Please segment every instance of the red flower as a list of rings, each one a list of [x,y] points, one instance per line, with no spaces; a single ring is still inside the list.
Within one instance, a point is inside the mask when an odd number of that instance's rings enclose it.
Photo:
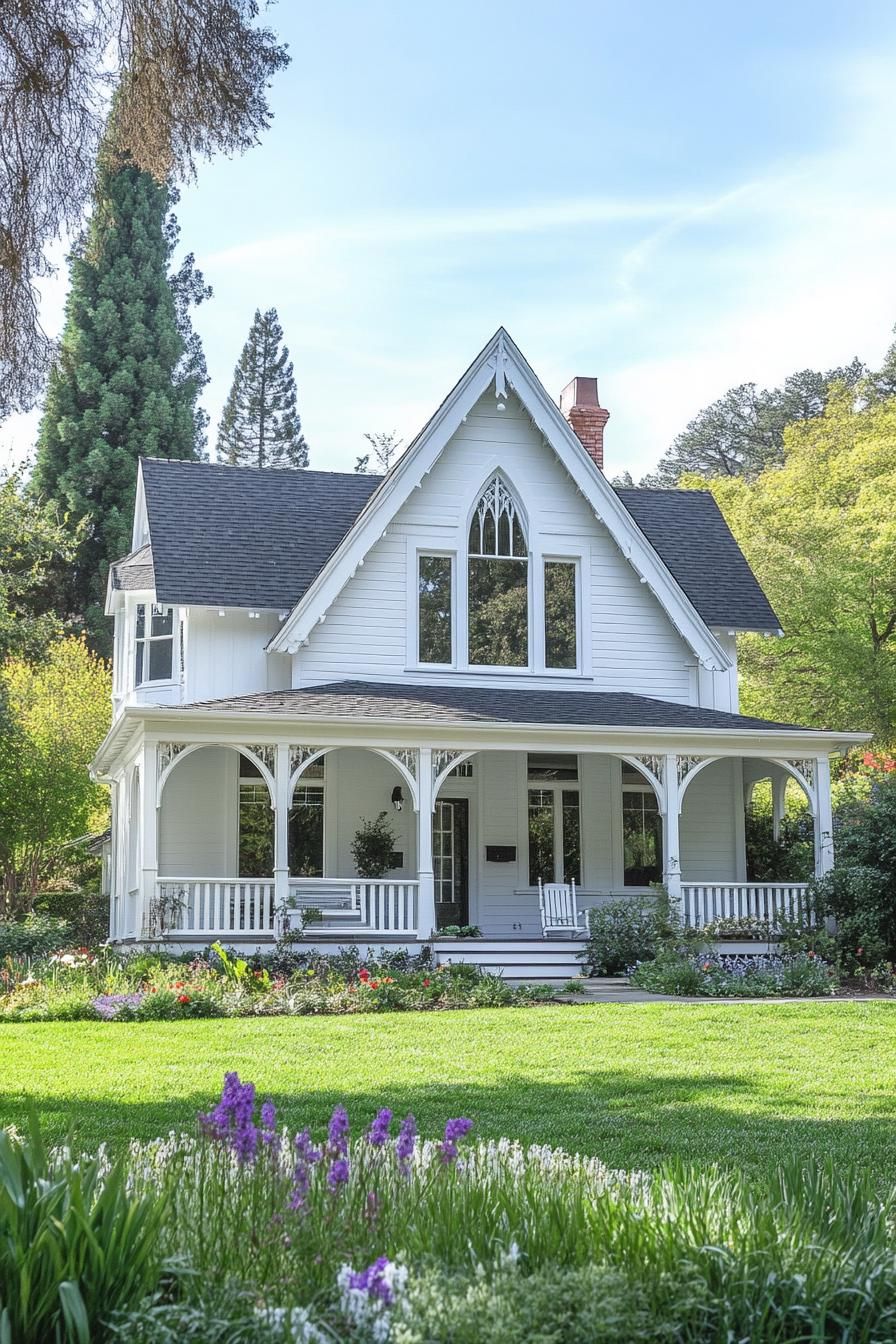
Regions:
[[[370,977],[370,972],[364,968],[359,969],[359,979],[365,982],[369,981]]]
[[[174,988],[182,989],[184,986],[184,981],[179,981],[174,983]]]
[[[183,1005],[189,1004],[191,1000],[189,995],[185,994],[178,995],[178,1002]]]
[[[369,980],[369,987],[374,990],[379,989],[379,982],[375,980]]]
[[[431,983],[430,978],[424,978],[422,982],[423,987],[429,987]]]

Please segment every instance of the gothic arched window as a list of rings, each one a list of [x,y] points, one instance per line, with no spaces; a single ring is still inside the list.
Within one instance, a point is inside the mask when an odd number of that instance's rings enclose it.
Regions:
[[[528,546],[521,512],[514,497],[500,475],[495,475],[482,493],[472,516],[468,540],[468,659],[470,665],[524,667],[529,665],[529,567]]]

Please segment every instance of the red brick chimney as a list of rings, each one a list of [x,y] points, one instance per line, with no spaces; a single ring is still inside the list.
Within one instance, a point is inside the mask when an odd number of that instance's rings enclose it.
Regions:
[[[602,471],[604,463],[603,440],[604,429],[610,413],[599,405],[597,377],[575,377],[560,395],[560,409],[590,456]]]

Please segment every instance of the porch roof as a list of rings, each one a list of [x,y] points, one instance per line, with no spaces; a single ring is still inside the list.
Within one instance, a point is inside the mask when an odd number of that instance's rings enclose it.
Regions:
[[[820,730],[619,692],[515,689],[467,686],[433,686],[346,681],[307,688],[262,692],[229,698],[165,707],[174,717],[186,710],[225,714],[274,715],[292,719],[325,719],[482,725],[563,725],[602,728],[675,728],[695,730],[763,730],[817,734]]]

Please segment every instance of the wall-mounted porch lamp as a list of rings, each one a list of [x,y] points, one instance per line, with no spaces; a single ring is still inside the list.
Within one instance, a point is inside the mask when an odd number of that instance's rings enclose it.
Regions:
[[[400,785],[397,785],[392,789],[391,800],[394,810],[401,811],[403,807],[403,792]]]

